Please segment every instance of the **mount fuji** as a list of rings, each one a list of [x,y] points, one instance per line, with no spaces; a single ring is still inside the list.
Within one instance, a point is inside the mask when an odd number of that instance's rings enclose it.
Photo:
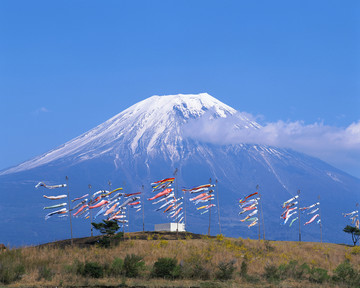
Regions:
[[[262,198],[266,240],[298,240],[298,227],[280,226],[281,203],[301,191],[301,206],[317,202],[320,196],[324,242],[349,242],[342,230],[347,224],[341,214],[354,208],[360,186],[360,180],[345,173],[316,158],[291,150],[263,145],[238,143],[219,144],[197,136],[200,122],[206,123],[210,134],[212,123],[223,121],[224,129],[233,133],[246,129],[255,130],[261,128],[259,124],[206,93],[194,95],[152,96],[132,106],[100,125],[55,149],[16,166],[0,171],[0,191],[2,198],[0,206],[2,231],[0,235],[0,242],[18,245],[36,244],[70,237],[68,220],[53,217],[45,222],[43,207],[49,204],[41,195],[46,192],[34,188],[38,181],[45,181],[49,184],[61,184],[68,175],[71,199],[89,192],[88,184],[92,185],[92,192],[102,189],[109,189],[108,182],[112,182],[112,188],[122,187],[129,193],[139,191],[144,184],[145,195],[151,196],[150,182],[173,176],[174,169],[178,168],[177,181],[178,188],[207,184],[210,178],[218,180],[218,191],[220,207],[222,233],[228,236],[257,238],[257,227],[249,229],[239,221],[238,199],[255,191],[255,187],[259,185]],[[187,208],[187,231],[206,234],[209,216],[200,215],[189,201],[185,201]],[[170,221],[145,202],[145,230],[152,230],[155,224]],[[90,235],[90,221],[82,219],[73,219],[74,238]],[[307,241],[320,241],[319,225],[302,226],[302,240]],[[129,230],[134,231],[142,229],[142,216],[132,213],[129,222]],[[211,234],[219,233],[218,217],[212,215]]]

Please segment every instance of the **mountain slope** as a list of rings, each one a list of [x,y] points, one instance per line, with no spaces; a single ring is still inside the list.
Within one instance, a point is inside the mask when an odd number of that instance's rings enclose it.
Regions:
[[[146,194],[150,194],[149,182],[171,176],[175,168],[179,169],[177,184],[179,188],[207,183],[210,177],[219,181],[218,189],[221,209],[222,232],[230,236],[257,237],[257,229],[249,229],[239,222],[237,199],[254,191],[256,185],[260,185],[260,191],[263,195],[266,235],[273,239],[283,239],[296,240],[297,232],[294,228],[279,227],[280,204],[300,189],[303,203],[311,204],[321,197],[324,228],[324,240],[337,242],[345,240],[339,233],[345,224],[341,218],[341,213],[354,207],[348,203],[357,201],[356,189],[360,189],[360,181],[319,160],[294,151],[261,145],[238,144],[234,145],[219,145],[198,140],[187,133],[193,122],[199,119],[210,122],[219,119],[232,119],[224,122],[234,134],[239,129],[258,129],[260,125],[209,95],[204,93],[197,95],[185,95],[153,96],[132,106],[100,125],[78,137],[51,151],[24,163],[0,172],[1,193],[7,194],[6,202],[0,204],[0,211],[5,211],[8,216],[0,221],[9,231],[4,240],[15,241],[19,234],[23,233],[27,243],[35,243],[57,239],[68,235],[68,221],[53,219],[44,222],[42,208],[47,202],[41,198],[43,191],[33,189],[37,181],[44,180],[56,183],[64,181],[65,174],[70,178],[71,198],[87,193],[88,184],[92,184],[93,189],[108,189],[107,183],[110,179],[114,186],[124,186],[126,190],[134,192],[144,185]],[[199,216],[196,210],[187,202],[187,228],[193,232],[206,233],[208,217]],[[169,221],[162,215],[153,212],[152,206],[145,202],[147,230],[152,230],[155,223]],[[89,232],[90,223],[84,225],[84,219],[74,219],[76,236],[86,236]],[[314,225],[303,230],[304,239],[313,240],[319,239],[318,227]],[[142,228],[142,216],[133,214],[130,230]],[[218,234],[217,216],[212,218],[212,232]]]

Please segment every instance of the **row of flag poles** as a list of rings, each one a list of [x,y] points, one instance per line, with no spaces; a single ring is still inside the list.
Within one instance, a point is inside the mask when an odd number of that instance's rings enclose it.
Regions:
[[[352,225],[356,225],[354,226],[359,229],[359,213],[358,206],[359,208],[359,203],[356,203],[356,210],[355,210],[351,212],[346,213],[342,213],[342,214],[345,218],[349,217],[348,218],[351,222]]]
[[[143,231],[145,230],[144,203],[144,187],[142,184],[142,192],[126,193],[118,192],[124,188],[118,188],[111,190],[111,182],[109,181],[109,190],[100,190],[92,194],[91,192],[92,186],[88,184],[89,193],[70,200],[68,180],[66,175],[66,184],[54,185],[48,185],[43,182],[39,182],[34,188],[42,187],[48,189],[67,188],[67,194],[57,195],[43,195],[43,197],[51,201],[62,200],[68,198],[66,202],[44,207],[43,209],[50,209],[53,211],[45,215],[45,221],[54,216],[63,217],[69,217],[70,221],[71,241],[73,241],[72,218],[77,218],[90,219],[90,224],[98,217],[103,215],[108,220],[115,220],[121,224],[124,233],[125,227],[129,225],[130,210],[134,209],[136,213],[142,211],[143,225]],[[186,210],[185,199],[186,193],[194,195],[190,200],[195,206],[201,215],[207,213],[209,214],[209,224],[208,235],[210,235],[211,214],[211,210],[217,207],[219,228],[221,234],[220,214],[219,207],[219,198],[217,197],[217,205],[210,202],[215,199],[214,186],[218,194],[216,179],[216,184],[211,184],[211,177],[209,183],[191,188],[183,188],[184,196],[178,195],[176,184],[176,180],[177,168],[173,178],[168,178],[150,183],[154,195],[146,200],[153,202],[155,211],[164,213],[170,221],[182,224],[186,227]],[[91,224],[91,235],[93,237],[93,228]],[[199,203],[206,204],[202,206],[196,207]],[[94,214],[94,209],[100,209]]]
[[[321,217],[320,200],[320,196],[318,196],[318,201],[308,206],[300,207],[300,190],[298,190],[297,195],[289,199],[282,204],[282,207],[284,210],[280,217],[282,221],[281,225],[289,225],[290,228],[296,220],[299,224],[299,240],[301,243],[301,217],[302,213],[306,221],[304,224],[304,226],[308,225],[314,222],[319,225],[320,231],[320,240],[322,244],[322,228]]]
[[[241,210],[238,214],[245,218],[240,219],[240,222],[246,222],[250,223],[247,226],[248,228],[258,226],[258,235],[259,241],[261,238],[261,227],[260,223],[262,221],[263,233],[263,240],[265,240],[265,229],[263,213],[262,208],[261,194],[259,192],[259,184],[256,187],[256,192],[250,194],[244,197],[239,200],[239,206]],[[260,220],[261,217],[261,221]]]
[[[123,188],[111,189],[111,182],[109,181],[109,190],[99,190],[91,195],[91,185],[89,185],[89,193],[70,200],[68,180],[66,175],[66,183],[57,185],[47,185],[43,182],[38,183],[35,188],[43,187],[50,190],[57,189],[66,189],[66,194],[54,195],[43,195],[43,197],[55,204],[43,207],[43,209],[52,211],[45,215],[45,221],[53,216],[62,217],[69,217],[70,221],[71,241],[73,241],[72,217],[90,219],[90,224],[100,216],[106,217],[107,220],[116,220],[122,227],[124,233],[129,224],[130,210],[134,210],[137,213],[142,211],[143,231],[145,226],[144,205],[144,188],[142,184],[142,191],[126,194],[122,192]],[[185,199],[189,198],[190,205],[194,207],[201,217],[205,214],[209,215],[208,235],[210,235],[211,219],[212,212],[217,212],[220,235],[221,230],[218,188],[218,180],[213,185],[210,177],[209,183],[189,188],[182,188],[183,195],[179,195],[176,183],[177,168],[173,177],[160,180],[150,183],[153,196],[147,199],[154,207],[154,212],[161,213],[172,222],[186,226],[186,203]],[[304,226],[314,223],[318,224],[320,229],[320,240],[322,244],[322,225],[320,201],[320,195],[317,201],[308,206],[300,207],[300,189],[296,195],[282,204],[283,212],[280,217],[282,225],[290,227],[298,220],[299,240],[301,242],[301,217],[305,221]],[[259,239],[261,239],[261,225],[263,230],[263,237],[265,241],[265,233],[264,216],[262,210],[262,198],[257,184],[256,191],[245,196],[239,200],[241,223],[247,223],[248,228],[257,226]],[[359,229],[359,218],[358,203],[355,210],[348,213],[342,213]],[[94,209],[99,209],[96,214],[93,214]],[[93,236],[92,226],[91,224],[91,236]],[[62,203],[52,202],[60,200]]]

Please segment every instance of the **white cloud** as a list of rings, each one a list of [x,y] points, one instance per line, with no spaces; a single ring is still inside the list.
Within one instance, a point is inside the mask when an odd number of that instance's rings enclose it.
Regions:
[[[48,113],[51,111],[49,110],[45,107],[41,107],[39,108],[34,111],[33,112],[34,115],[38,115],[42,113]]]
[[[289,122],[279,121],[265,124],[257,129],[245,128],[238,125],[240,119],[245,117],[251,121],[255,120],[254,116],[244,113],[240,113],[232,117],[217,119],[209,119],[209,117],[203,117],[190,123],[185,129],[185,134],[190,137],[206,142],[218,144],[235,144],[242,143],[267,145],[284,148],[290,148],[319,158],[333,165],[354,175],[360,176],[359,166],[360,160],[360,120],[344,128],[331,126],[321,123],[306,124],[301,121]]]

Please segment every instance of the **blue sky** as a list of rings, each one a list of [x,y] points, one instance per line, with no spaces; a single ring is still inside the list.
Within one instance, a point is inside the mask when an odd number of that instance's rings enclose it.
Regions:
[[[311,134],[312,142],[302,151],[316,156],[360,178],[360,139],[360,22],[359,18],[360,6],[358,1],[128,1],[30,1],[2,0],[0,5],[0,117],[2,142],[0,140],[0,169],[15,165],[58,146],[101,123],[135,103],[153,95],[206,92],[238,110],[249,113],[267,127],[279,127],[280,131],[298,124],[298,137]],[[295,145],[289,141],[289,147],[301,150],[305,144],[299,143]],[[321,154],[321,144],[330,147],[328,153]],[[337,139],[338,143],[333,145],[331,139]]]

